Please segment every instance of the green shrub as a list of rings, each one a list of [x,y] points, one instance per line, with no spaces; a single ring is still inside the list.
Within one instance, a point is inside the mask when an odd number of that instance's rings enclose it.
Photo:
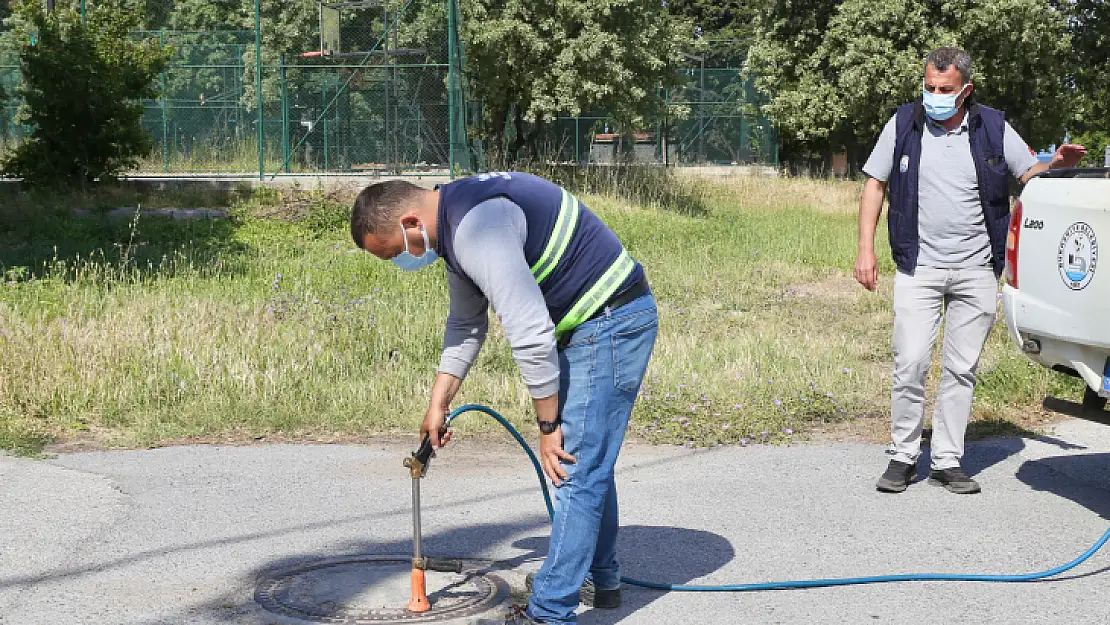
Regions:
[[[129,34],[142,25],[142,14],[115,0],[98,4],[87,13],[87,23],[72,9],[59,8],[48,15],[37,0],[23,0],[15,7],[19,25],[28,31],[21,38],[20,61],[23,80],[17,93],[23,102],[21,121],[33,127],[30,136],[7,155],[0,166],[6,175],[23,178],[32,187],[84,187],[90,181],[113,179],[118,172],[136,166],[138,159],[151,151],[154,142],[141,125],[143,111],[142,98],[157,98],[155,77],[168,65],[170,51],[153,40],[138,41]]]

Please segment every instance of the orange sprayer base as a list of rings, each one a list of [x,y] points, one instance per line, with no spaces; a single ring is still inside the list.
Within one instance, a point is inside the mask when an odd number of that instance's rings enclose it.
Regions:
[[[413,568],[411,580],[411,598],[408,607],[408,611],[420,613],[430,611],[430,604],[427,598],[426,589],[425,571],[417,568]]]

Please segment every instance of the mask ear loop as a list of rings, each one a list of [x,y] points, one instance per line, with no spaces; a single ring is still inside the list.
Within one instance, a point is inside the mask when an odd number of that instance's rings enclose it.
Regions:
[[[420,227],[423,238],[425,248],[421,258],[429,253],[430,249],[430,245],[429,236],[426,228],[421,221]]]
[[[962,97],[964,99],[957,104],[957,108],[966,104],[967,100],[970,96],[970,92]],[[961,88],[960,93],[962,93],[966,88],[972,84],[969,82],[964,84]],[[957,101],[961,97],[957,94]]]
[[[404,247],[404,252],[411,254],[408,244],[407,237],[407,233],[403,224],[399,222],[402,234],[402,238]]]
[[[415,258],[422,258],[430,251],[430,242],[427,230],[422,221],[420,224],[420,228],[424,244],[424,253],[419,257],[412,254],[409,248],[407,238],[407,233],[403,224],[403,223],[400,224],[405,253],[408,253]]]

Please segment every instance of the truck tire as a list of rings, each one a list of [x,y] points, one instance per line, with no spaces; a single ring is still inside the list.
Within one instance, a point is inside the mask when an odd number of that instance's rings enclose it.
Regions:
[[[1101,410],[1105,409],[1107,402],[1107,398],[1099,396],[1098,393],[1089,387],[1086,386],[1082,403],[1084,408],[1092,410]]]

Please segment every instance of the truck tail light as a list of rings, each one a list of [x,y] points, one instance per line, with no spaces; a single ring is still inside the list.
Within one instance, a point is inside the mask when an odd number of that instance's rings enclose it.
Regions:
[[[1013,208],[1006,241],[1006,263],[1004,273],[1005,282],[1015,288],[1018,288],[1018,280],[1017,276],[1018,268],[1018,252],[1021,228],[1023,220],[1023,209],[1022,202],[1018,200]]]

